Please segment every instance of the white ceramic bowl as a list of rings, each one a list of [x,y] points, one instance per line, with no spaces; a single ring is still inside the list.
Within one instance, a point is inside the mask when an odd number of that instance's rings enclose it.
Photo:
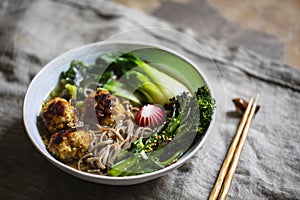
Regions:
[[[57,83],[61,72],[69,68],[70,62],[74,59],[81,60],[86,63],[93,63],[96,57],[105,52],[116,51],[130,51],[139,49],[136,54],[141,58],[156,63],[166,64],[168,66],[167,73],[170,73],[186,84],[192,90],[194,90],[201,86],[206,85],[211,89],[204,75],[199,68],[194,65],[186,58],[171,50],[161,46],[142,43],[110,42],[106,42],[104,43],[94,43],[71,50],[57,57],[47,64],[34,78],[29,86],[24,100],[23,109],[23,118],[26,130],[31,141],[38,151],[53,164],[62,170],[70,174],[82,179],[93,182],[112,185],[128,185],[140,183],[157,178],[164,175],[174,169],[180,166],[199,150],[209,136],[214,119],[212,121],[209,128],[201,141],[191,149],[174,164],[160,170],[140,175],[121,177],[114,177],[98,175],[82,172],[66,165],[54,158],[47,150],[42,141],[37,125],[37,117],[40,112],[42,103]],[[211,91],[212,95],[213,97],[213,91]]]

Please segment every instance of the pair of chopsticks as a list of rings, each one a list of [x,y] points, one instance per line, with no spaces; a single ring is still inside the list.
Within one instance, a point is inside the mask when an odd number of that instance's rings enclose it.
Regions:
[[[254,93],[252,96],[244,113],[235,136],[230,147],[230,148],[224,161],[218,177],[213,189],[209,197],[209,200],[222,200],[226,199],[236,168],[245,142],[247,137],[248,132],[250,128],[251,123],[254,116],[257,104],[259,98],[259,94]]]

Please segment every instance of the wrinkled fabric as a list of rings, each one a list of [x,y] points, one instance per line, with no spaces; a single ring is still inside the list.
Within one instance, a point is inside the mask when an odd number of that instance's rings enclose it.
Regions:
[[[226,46],[211,38],[199,38],[192,30],[177,28],[163,21],[108,1],[73,1],[69,0],[59,1],[4,1],[0,7],[1,20],[0,39],[0,117],[0,156],[2,160],[0,166],[0,199],[159,199],[207,199],[214,184],[241,117],[236,114],[231,99],[238,97],[248,99],[254,90],[260,92],[261,96],[259,102],[261,109],[256,115],[250,130],[227,199],[300,199],[300,148],[299,144],[300,112],[300,71],[294,68],[266,58],[239,46]],[[22,115],[22,102],[28,86],[33,78],[47,62],[66,51],[85,44],[102,41],[108,38],[132,41],[145,41],[166,46],[186,56],[204,71],[211,84],[225,93],[219,100],[223,116],[214,123],[221,127],[213,130],[208,144],[183,165],[177,169],[158,179],[141,184],[130,186],[111,186],[92,183],[76,178],[63,172],[47,161],[32,145],[23,126]],[[194,39],[194,42],[179,40],[177,31]],[[167,34],[161,29],[169,31],[174,30],[174,34]],[[131,31],[131,34],[118,35],[118,34]]]

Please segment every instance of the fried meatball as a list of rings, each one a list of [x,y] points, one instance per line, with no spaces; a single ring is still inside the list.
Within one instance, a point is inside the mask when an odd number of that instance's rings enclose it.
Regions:
[[[51,134],[64,129],[73,128],[75,127],[75,116],[76,118],[75,109],[67,100],[59,97],[57,97],[51,100],[43,106],[41,114],[42,119],[45,125]]]
[[[97,120],[99,124],[112,126],[115,122],[115,121],[119,114],[124,114],[125,110],[123,106],[114,95],[110,94],[109,91],[105,90],[96,90],[98,91],[92,93],[85,99],[84,104],[82,108],[82,111],[83,121],[94,122],[95,122],[95,118]]]
[[[91,135],[87,130],[81,129],[77,129],[73,129],[63,130],[52,135],[48,144],[47,148],[49,152],[60,160],[66,162],[70,161],[74,159],[80,159],[88,150],[91,140]]]

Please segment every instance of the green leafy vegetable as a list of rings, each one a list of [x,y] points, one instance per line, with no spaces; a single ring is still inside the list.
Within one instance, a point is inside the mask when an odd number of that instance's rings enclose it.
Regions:
[[[77,90],[76,86],[70,84],[66,84],[65,87],[70,95],[71,95],[71,99],[74,100],[77,98]]]
[[[215,106],[215,99],[211,97],[209,90],[207,87],[201,87],[197,90],[196,94],[198,101],[198,105],[200,112],[200,118],[197,132],[200,134],[204,134],[209,126],[210,122],[211,122]]]
[[[122,88],[122,90],[126,89],[129,93],[133,93],[138,98],[140,102],[154,103],[163,104],[168,102],[170,97],[175,95],[170,88],[175,88],[178,90],[183,92],[189,90],[183,84],[163,72],[141,60],[131,52],[129,52],[118,56],[115,54],[105,54],[99,57],[95,62],[104,66],[107,66],[106,71],[113,71],[119,83],[115,89],[118,87]],[[104,85],[105,88],[109,89],[111,88],[106,86],[107,81],[105,78],[101,78],[99,82]]]
[[[112,53],[107,53],[103,54],[96,59],[95,64],[87,65],[80,61],[72,61],[69,69],[62,73],[60,79],[60,83],[52,93],[52,99],[54,96],[61,96],[67,99],[74,99],[75,97],[79,100],[83,100],[84,96],[84,88],[89,87],[95,89],[100,87],[109,90],[112,94],[126,98],[140,105],[144,103],[156,103],[162,105],[169,102],[169,97],[175,96],[175,93],[170,88],[174,88],[181,93],[182,92],[188,91],[185,85],[161,71],[138,58],[137,56],[130,52],[123,54],[119,52],[114,52]],[[72,86],[76,87],[76,97],[75,94],[75,88],[71,87]]]
[[[109,79],[105,85],[103,87],[109,91],[113,94],[120,97],[126,98],[136,103],[137,104],[141,105],[142,104],[138,97],[137,96],[133,94],[134,93],[127,89],[126,86],[120,82],[114,79]]]

